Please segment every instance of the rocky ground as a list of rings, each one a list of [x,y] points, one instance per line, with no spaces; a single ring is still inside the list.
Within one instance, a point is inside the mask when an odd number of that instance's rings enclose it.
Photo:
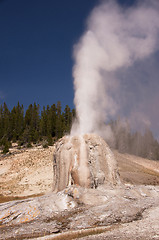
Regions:
[[[102,186],[97,189],[85,189],[81,187],[70,187],[56,194],[54,193],[48,194],[41,197],[32,198],[25,200],[16,201],[4,203],[0,205],[0,239],[75,239],[82,238],[83,240],[92,239],[159,239],[159,230],[158,226],[159,218],[159,187],[149,186],[127,186],[115,187],[106,187]]]
[[[0,156],[0,202],[2,202],[4,198],[9,198],[14,196],[16,197],[20,197],[43,194],[47,192],[51,191],[53,178],[52,169],[53,168],[52,163],[54,147],[52,146],[48,148],[44,148],[41,146],[35,147],[28,149],[17,149],[16,146],[10,150],[11,154],[3,155]]]
[[[52,187],[52,158],[54,147],[50,147],[45,149],[40,146],[29,149],[22,149],[18,150],[15,146],[11,151],[13,153],[0,157],[0,194],[1,199],[0,210],[0,239],[81,239],[85,240],[102,239],[159,239],[159,179],[159,162],[140,158],[126,154],[121,154],[115,151],[114,154],[117,160],[122,185],[117,187],[106,187],[102,186],[97,189],[86,189],[76,186],[67,188],[57,194],[51,193]],[[17,201],[4,202],[7,200],[12,200],[17,197],[26,198]],[[40,197],[28,198],[28,196],[44,195]]]

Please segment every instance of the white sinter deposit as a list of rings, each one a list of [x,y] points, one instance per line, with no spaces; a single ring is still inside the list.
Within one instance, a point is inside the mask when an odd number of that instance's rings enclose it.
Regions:
[[[94,188],[101,184],[116,185],[120,182],[118,174],[116,161],[113,154],[108,146],[104,140],[100,136],[93,134],[84,134],[86,135],[74,136],[66,136],[61,139],[56,143],[55,147],[53,165],[53,191],[59,191],[64,189],[68,186],[73,184],[78,185],[83,187]]]

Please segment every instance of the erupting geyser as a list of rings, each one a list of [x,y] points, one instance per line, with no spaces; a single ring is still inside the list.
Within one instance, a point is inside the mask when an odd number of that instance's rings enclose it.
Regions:
[[[107,129],[103,128],[104,123],[117,116],[126,115],[128,119],[135,115],[133,113],[139,111],[141,116],[141,108],[139,102],[140,97],[136,97],[133,82],[137,81],[138,87],[142,85],[142,91],[138,94],[142,95],[144,91],[145,73],[143,79],[136,79],[135,71],[129,74],[129,78],[123,82],[124,76],[130,70],[132,66],[149,58],[159,49],[159,0],[140,0],[136,5],[129,8],[124,8],[114,0],[102,0],[100,4],[93,9],[87,20],[86,28],[84,33],[74,47],[74,65],[73,70],[75,97],[74,98],[77,119],[74,123],[71,131],[71,135],[94,133],[98,134],[105,138],[110,137]],[[149,87],[152,85],[149,82]],[[142,116],[140,120],[143,121]]]
[[[127,8],[123,8],[114,0],[103,1],[96,7],[95,7],[88,18],[86,30],[78,42],[74,47],[74,58],[75,62],[73,70],[75,96],[74,101],[76,109],[76,119],[73,124],[71,131],[71,136],[67,136],[63,138],[56,143],[53,167],[54,172],[53,191],[60,191],[69,185],[74,184],[84,187],[96,188],[99,184],[117,184],[120,182],[117,170],[116,162],[112,153],[108,146],[102,138],[94,134],[98,134],[106,139],[110,137],[108,130],[105,126],[105,122],[115,116],[120,107],[118,103],[122,104],[122,95],[118,94],[120,91],[120,80],[118,76],[119,72],[125,71],[134,64],[151,56],[155,51],[159,49],[159,4],[157,0],[147,0],[139,2],[135,7]]]
[[[73,184],[89,188],[97,188],[100,184],[112,185],[116,185],[120,183],[116,162],[114,158],[113,154],[110,149],[106,143],[102,138],[97,135],[93,134],[84,134],[86,135],[72,136],[66,136],[61,139],[57,142],[55,146],[56,148],[54,153],[53,168],[53,191],[58,191],[62,190],[68,186]]]

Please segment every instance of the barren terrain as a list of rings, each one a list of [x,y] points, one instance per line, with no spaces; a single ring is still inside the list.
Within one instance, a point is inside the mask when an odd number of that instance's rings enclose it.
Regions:
[[[28,149],[21,149],[19,150],[15,147],[9,150],[12,153],[0,157],[0,200],[5,203],[0,204],[0,239],[80,239],[86,240],[101,239],[148,239],[159,239],[159,229],[158,225],[159,219],[159,161],[154,161],[133,156],[126,154],[121,154],[116,151],[113,151],[118,163],[120,178],[122,183],[121,187],[108,188],[100,187],[97,189],[85,189],[78,187],[70,187],[56,194],[51,193],[53,175],[52,175],[54,146],[47,148],[43,148],[39,146]],[[45,195],[40,197],[34,197],[38,195]],[[31,198],[24,200],[21,199],[31,197]],[[20,198],[21,200],[11,201]]]
[[[5,197],[21,197],[33,195],[43,194],[52,190],[52,178],[53,180],[52,171],[52,159],[53,151],[54,147],[52,146],[48,148],[43,148],[42,146],[34,147],[29,149],[24,149],[18,150],[16,147],[10,150],[12,154],[8,154],[0,157],[0,188],[1,200],[3,196]]]
[[[9,150],[13,154],[1,155],[0,158],[0,190],[1,202],[6,200],[3,198],[16,197],[25,197],[35,195],[43,194],[52,191],[53,171],[53,156],[54,146],[50,146],[49,148],[44,148],[41,146],[28,149],[21,149],[19,150],[15,147]],[[121,154],[114,150],[114,154],[118,164],[121,181],[124,183],[136,184],[147,185],[159,185],[159,161],[154,161],[126,154]]]

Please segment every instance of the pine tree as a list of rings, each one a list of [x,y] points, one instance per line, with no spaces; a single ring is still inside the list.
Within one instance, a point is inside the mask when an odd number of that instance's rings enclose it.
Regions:
[[[20,140],[22,144],[25,143],[31,143],[32,139],[32,122],[33,110],[33,106],[31,103],[26,111],[24,119],[24,131],[22,137],[21,136]]]
[[[4,103],[3,108],[3,115],[2,119],[3,133],[3,137],[4,137],[9,140],[10,140],[11,136],[10,121],[10,113],[8,108],[6,104],[7,103]]]
[[[46,136],[47,134],[47,139],[48,145],[52,145],[53,141],[52,140],[52,117],[51,110],[48,104],[47,107],[46,111],[47,119],[47,131]]]
[[[39,105],[36,105],[36,103],[34,103],[32,114],[31,125],[31,138],[34,143],[36,143],[38,141],[39,137],[40,122],[39,115]]]
[[[5,141],[3,145],[3,149],[2,153],[5,154],[9,152],[9,148],[10,144],[7,139],[6,141],[5,139]]]
[[[50,116],[49,116],[51,120],[51,133],[52,137],[55,137],[56,135],[56,122],[57,118],[56,111],[57,111],[56,106],[57,105],[53,104],[50,109]]]
[[[61,138],[63,135],[63,116],[61,114],[61,103],[59,100],[57,103],[57,111],[56,126],[55,130],[56,136],[57,138]]]
[[[70,109],[68,105],[67,104],[64,110],[64,117],[65,131],[66,133],[70,133],[70,130],[72,122],[72,114]]]
[[[41,137],[44,136],[48,135],[47,134],[47,116],[45,106],[44,106],[42,111],[41,112],[40,127],[40,133]]]
[[[12,140],[15,141],[19,140],[19,139],[23,133],[24,129],[24,113],[23,104],[21,107],[18,101],[18,103],[17,106],[12,108],[11,114],[11,118],[10,122],[12,134]]]

